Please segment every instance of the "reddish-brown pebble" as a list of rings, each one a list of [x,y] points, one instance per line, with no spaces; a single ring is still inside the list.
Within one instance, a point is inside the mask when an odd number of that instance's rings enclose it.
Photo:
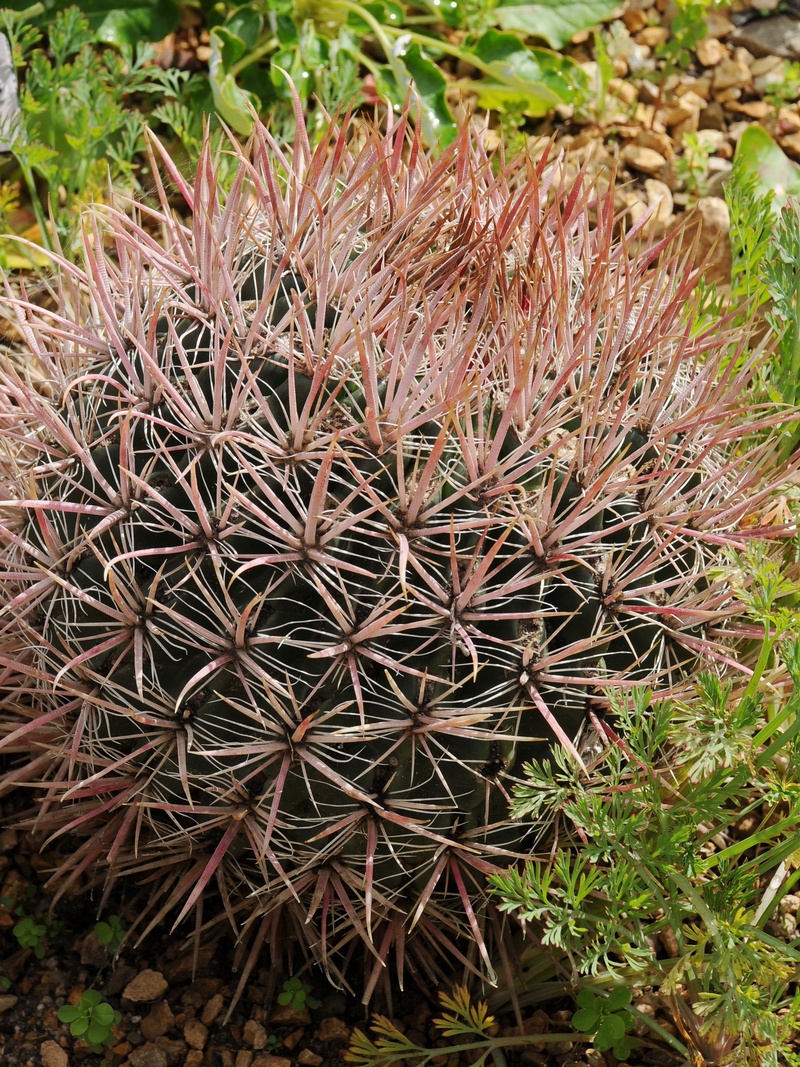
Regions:
[[[305,1032],[303,1028],[297,1028],[282,1038],[282,1043],[287,1050],[292,1051],[304,1035]]]
[[[252,1060],[251,1067],[292,1067],[292,1062],[289,1058],[275,1056],[268,1054],[259,1054]]]
[[[69,1067],[69,1058],[67,1053],[55,1040],[47,1040],[42,1043],[40,1047],[40,1057],[42,1067]]]
[[[256,1050],[261,1050],[267,1045],[267,1034],[265,1028],[256,1020],[251,1018],[245,1023],[243,1031],[244,1042]]]
[[[188,1052],[184,1062],[183,1067],[202,1067],[204,1055],[202,1051],[197,1049],[192,1049]]]
[[[174,1024],[174,1015],[166,1000],[160,1000],[153,1005],[147,1015],[142,1018],[140,1025],[140,1030],[146,1041],[153,1041],[158,1037],[167,1033]]]
[[[304,1067],[319,1067],[323,1062],[323,1057],[320,1056],[308,1049],[302,1049],[297,1056],[297,1062]]]
[[[349,1042],[350,1038],[350,1028],[340,1019],[335,1017],[322,1020],[318,1028],[317,1033],[319,1040],[326,1042]]]
[[[201,1016],[201,1020],[205,1026],[211,1025],[219,1016],[224,1006],[224,997],[220,994],[216,994],[206,1003]]]
[[[160,999],[168,988],[168,983],[160,972],[149,969],[145,969],[139,972],[124,988],[123,995],[126,999],[135,1003],[149,1003]]]
[[[306,1025],[311,1022],[311,1018],[308,1008],[304,1007],[300,1009],[293,1008],[291,1005],[276,1005],[273,1009],[270,1015],[270,1022],[274,1025]]]
[[[168,1067],[166,1052],[155,1044],[148,1042],[131,1053],[128,1060],[129,1067]]]
[[[254,1053],[246,1050],[243,1050],[239,1052],[238,1051],[235,1062],[235,1067],[251,1067]]]
[[[186,1024],[183,1031],[185,1039],[188,1045],[195,1049],[203,1049],[207,1041],[208,1035],[207,1027],[198,1019],[191,1019]]]

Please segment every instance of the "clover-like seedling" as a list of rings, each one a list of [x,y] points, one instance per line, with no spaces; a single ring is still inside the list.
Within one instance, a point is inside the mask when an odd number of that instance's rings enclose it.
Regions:
[[[126,932],[125,927],[119,915],[114,914],[108,917],[108,921],[99,921],[94,928],[95,935],[102,944],[106,945],[110,953],[114,953],[123,941]]]
[[[45,949],[43,941],[47,934],[46,924],[37,922],[31,916],[25,916],[18,921],[12,929],[12,933],[22,948],[31,948],[35,956],[39,959],[43,958],[45,954]]]
[[[73,1037],[82,1038],[95,1053],[101,1053],[104,1045],[109,1044],[113,1039],[112,1029],[121,1021],[121,1013],[102,1000],[101,994],[92,989],[85,991],[77,1005],[65,1004],[58,1010],[59,1021],[69,1024],[69,1030]]]
[[[572,1021],[574,1027],[583,1033],[592,1034],[594,1047],[599,1051],[611,1050],[616,1058],[621,1061],[626,1060],[638,1042],[626,1035],[634,1023],[632,1014],[626,1010],[631,1001],[631,991],[622,987],[617,987],[607,996],[598,996],[590,990],[584,989],[576,996],[579,1009],[573,1016]]]
[[[277,997],[278,1003],[283,1006],[290,1006],[296,1010],[301,1010],[305,1007],[312,1009],[319,1006],[319,1001],[311,995],[310,987],[299,978],[293,977],[284,982],[281,993]]]

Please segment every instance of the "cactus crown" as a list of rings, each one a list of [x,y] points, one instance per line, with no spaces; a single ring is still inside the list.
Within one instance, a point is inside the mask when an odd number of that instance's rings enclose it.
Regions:
[[[695,330],[685,311],[696,279],[662,244],[631,253],[632,235],[617,237],[612,192],[596,195],[582,181],[550,190],[555,168],[524,160],[494,168],[468,128],[438,159],[424,153],[403,115],[387,133],[332,129],[312,154],[302,128],[289,155],[258,126],[225,195],[208,149],[190,186],[162,151],[162,161],[192,210],[188,225],[176,218],[160,185],[161,209],[93,212],[85,225],[85,268],[59,263],[54,311],[17,296],[12,303],[33,361],[2,370],[3,469],[0,504],[2,730],[11,761],[3,785],[30,785],[40,798],[38,828],[79,842],[63,861],[60,877],[133,875],[158,887],[150,925],[172,910],[186,915],[210,889],[218,889],[232,923],[248,925],[258,946],[288,922],[335,978],[354,938],[375,956],[367,996],[393,944],[402,963],[408,940],[434,969],[438,954],[491,968],[485,941],[484,875],[524,851],[525,828],[508,820],[506,799],[523,762],[559,742],[579,759],[574,740],[589,711],[602,716],[610,689],[676,690],[699,655],[724,662],[723,624],[736,605],[710,565],[769,491],[765,450],[736,451],[743,425],[759,422],[740,402],[753,362],[723,359],[731,342],[721,329]]]

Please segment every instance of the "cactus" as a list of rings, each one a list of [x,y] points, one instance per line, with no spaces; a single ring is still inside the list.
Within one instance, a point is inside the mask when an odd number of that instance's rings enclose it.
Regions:
[[[484,877],[523,853],[530,828],[508,819],[507,798],[524,762],[557,742],[580,761],[578,734],[589,713],[601,720],[612,690],[683,691],[696,665],[731,661],[725,626],[737,604],[715,564],[772,493],[768,448],[737,449],[741,433],[776,417],[746,409],[741,398],[756,366],[718,324],[701,330],[686,312],[697,278],[665,243],[633,250],[636,234],[618,236],[612,192],[596,194],[583,182],[557,187],[548,163],[491,161],[468,128],[438,159],[424,152],[403,115],[385,132],[332,128],[313,153],[302,128],[290,154],[258,126],[226,193],[208,148],[190,185],[156,142],[153,151],[190,208],[187,223],[174,214],[162,183],[159,207],[96,208],[85,223],[82,267],[58,260],[50,307],[8,292],[29,355],[2,366],[0,517],[0,738],[9,757],[1,788],[28,787],[38,800],[37,830],[70,843],[56,878],[134,879],[146,886],[145,927],[214,899],[254,949],[295,932],[337,982],[359,938],[374,959],[365,984],[369,995],[391,950],[435,970],[457,957],[490,973]]]

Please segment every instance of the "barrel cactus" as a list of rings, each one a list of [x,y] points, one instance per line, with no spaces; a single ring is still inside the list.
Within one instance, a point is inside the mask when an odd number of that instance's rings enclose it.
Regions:
[[[227,192],[209,148],[189,184],[155,143],[172,188],[159,184],[160,208],[94,209],[85,221],[83,267],[58,260],[48,305],[7,291],[28,354],[1,367],[0,537],[3,788],[27,787],[38,802],[35,826],[52,841],[68,840],[56,878],[145,884],[144,925],[215,902],[254,950],[295,933],[337,981],[360,939],[368,951],[368,995],[390,954],[431,967],[457,956],[487,971],[485,875],[523,853],[527,828],[508,819],[507,798],[524,762],[559,743],[580,761],[578,733],[590,713],[601,719],[611,693],[642,686],[662,695],[684,688],[696,664],[728,661],[725,626],[736,604],[716,565],[726,545],[737,543],[771,491],[767,453],[735,447],[745,425],[759,420],[740,400],[753,366],[730,356],[731,340],[718,325],[700,330],[686,312],[696,278],[666,243],[632,249],[635,234],[620,235],[611,191],[596,193],[582,180],[555,188],[553,165],[491,160],[468,129],[438,158],[426,153],[403,115],[386,131],[332,128],[313,153],[302,127],[290,152],[257,127]],[[169,204],[176,187],[188,205],[180,215]]]

